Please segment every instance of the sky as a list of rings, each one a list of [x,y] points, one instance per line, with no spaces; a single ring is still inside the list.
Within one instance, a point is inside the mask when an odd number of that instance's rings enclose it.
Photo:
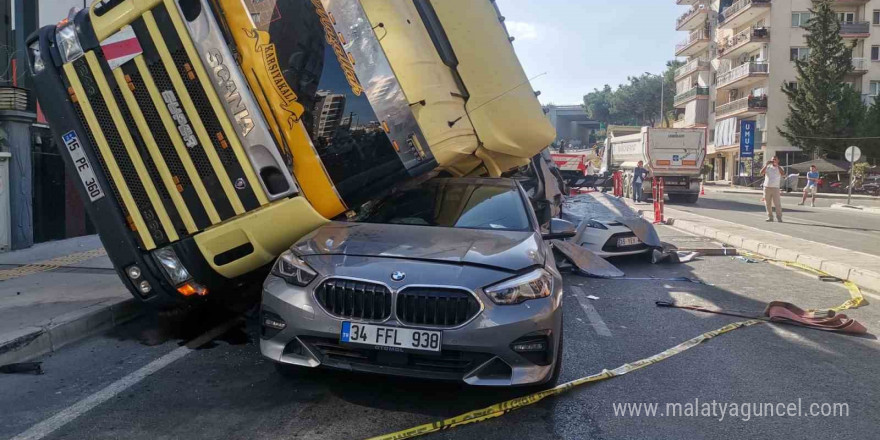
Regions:
[[[673,59],[675,43],[686,38],[685,32],[674,31],[676,18],[685,12],[687,7],[676,5],[674,0],[497,0],[510,34],[515,37],[514,48],[529,78],[546,73],[532,81],[533,89],[541,91],[540,101],[544,104],[579,104],[583,102],[583,95],[606,84],[616,87],[630,76],[646,72],[659,73],[665,69],[666,61]]]

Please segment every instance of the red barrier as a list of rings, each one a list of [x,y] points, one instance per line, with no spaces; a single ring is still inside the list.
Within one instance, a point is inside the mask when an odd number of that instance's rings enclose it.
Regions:
[[[617,171],[613,173],[613,195],[616,197],[623,197],[622,173],[621,171]]]
[[[664,223],[664,198],[665,194],[664,181],[663,177],[654,177],[652,181],[652,190],[654,213],[654,224]]]

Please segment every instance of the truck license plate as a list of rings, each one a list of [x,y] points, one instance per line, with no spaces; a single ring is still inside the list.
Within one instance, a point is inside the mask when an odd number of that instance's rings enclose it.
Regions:
[[[379,350],[392,351],[418,351],[437,352],[441,351],[442,335],[441,331],[395,327],[349,322],[343,322],[340,338],[341,342],[366,346]]]
[[[624,238],[619,238],[617,242],[617,246],[619,247],[623,247],[636,245],[640,243],[640,241],[638,237],[628,237]]]
[[[71,157],[91,202],[93,202],[103,197],[104,193],[100,185],[96,179],[94,172],[88,159],[83,151],[78,137],[75,132],[71,130],[62,136],[66,148]]]

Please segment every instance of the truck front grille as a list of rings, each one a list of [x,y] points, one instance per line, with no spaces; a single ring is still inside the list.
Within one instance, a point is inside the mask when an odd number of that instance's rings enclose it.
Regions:
[[[148,250],[168,244],[230,218],[257,209],[266,198],[261,185],[252,183],[245,171],[252,167],[246,157],[236,153],[230,140],[237,136],[211,84],[200,81],[204,74],[201,62],[190,58],[192,43],[188,34],[178,34],[165,4],[160,4],[130,24],[142,49],[141,54],[111,69],[100,47],[87,52],[84,56],[65,66],[65,80],[78,115],[115,196],[142,248]]]

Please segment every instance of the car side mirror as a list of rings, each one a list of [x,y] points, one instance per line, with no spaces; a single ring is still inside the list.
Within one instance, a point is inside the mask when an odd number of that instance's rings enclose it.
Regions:
[[[548,232],[542,234],[542,239],[546,240],[559,239],[564,239],[574,237],[576,234],[576,226],[572,223],[563,219],[553,218],[550,222]]]

